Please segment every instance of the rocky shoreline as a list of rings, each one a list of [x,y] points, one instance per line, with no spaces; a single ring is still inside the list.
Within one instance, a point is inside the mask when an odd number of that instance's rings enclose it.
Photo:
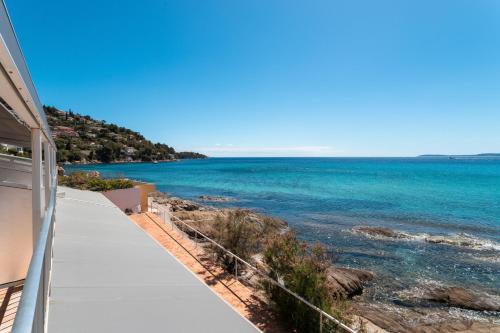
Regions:
[[[219,208],[180,198],[166,195],[160,192],[158,192],[152,195],[154,201],[159,204],[167,206],[174,216],[194,226],[200,231],[206,234],[211,234],[211,223],[217,216],[226,215],[230,212],[242,208]],[[375,275],[371,272],[363,270],[339,267],[333,265],[329,270],[328,278],[334,287],[334,295],[336,298],[345,297],[351,297],[362,293],[365,283],[373,279]],[[287,222],[277,218],[264,215],[245,209],[249,213],[251,223],[262,224],[264,218],[271,219],[284,231],[289,228]],[[206,196],[200,196],[199,200],[203,201],[220,202],[230,202],[235,199],[218,196],[214,197]]]
[[[500,332],[500,296],[485,293],[452,286],[433,285],[417,286],[398,292],[398,301],[393,304],[382,303],[362,297],[364,291],[368,291],[377,280],[377,276],[372,272],[364,270],[341,267],[332,264],[328,276],[329,281],[334,288],[334,298],[341,299],[351,299],[353,311],[373,328],[369,332],[438,332],[442,333],[455,332]],[[234,199],[220,196],[200,196],[197,201],[193,201],[170,196],[157,191],[153,196],[153,200],[159,204],[166,206],[175,216],[184,221],[188,222],[202,232],[210,234],[212,221],[219,215],[226,215],[237,208],[220,208],[209,205],[209,203],[223,203],[234,202]],[[374,238],[398,240],[422,240],[426,242],[444,244],[452,246],[476,247],[485,245],[466,237],[460,238],[447,238],[443,236],[432,236],[422,237],[386,228],[359,226],[352,229],[353,232]],[[253,223],[262,223],[263,217],[272,218],[284,231],[289,227],[285,221],[247,210]],[[486,314],[488,319],[474,315],[478,313]]]

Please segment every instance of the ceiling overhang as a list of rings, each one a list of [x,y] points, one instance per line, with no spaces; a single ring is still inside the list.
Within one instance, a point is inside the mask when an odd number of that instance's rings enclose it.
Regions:
[[[40,128],[45,140],[55,147],[43,108],[40,102],[22,53],[19,45],[3,0],[0,3],[0,96],[12,110],[8,111],[29,128]]]
[[[3,104],[0,99],[0,124],[2,124],[0,127],[0,142],[13,145],[25,147],[29,147],[31,144],[31,138],[30,131],[27,125],[25,124]]]

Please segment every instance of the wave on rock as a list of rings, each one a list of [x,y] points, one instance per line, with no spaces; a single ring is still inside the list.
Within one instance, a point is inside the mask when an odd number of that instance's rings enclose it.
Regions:
[[[367,226],[356,226],[352,228],[353,232],[377,239],[391,239],[396,240],[419,241],[436,244],[442,244],[463,247],[480,250],[491,250],[500,251],[500,244],[493,241],[479,238],[464,233],[447,235],[430,235],[425,233],[413,234],[383,227]]]

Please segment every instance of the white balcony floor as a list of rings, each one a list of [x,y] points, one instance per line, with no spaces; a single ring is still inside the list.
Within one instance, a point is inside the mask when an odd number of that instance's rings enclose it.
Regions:
[[[132,222],[102,194],[65,188],[60,188],[65,194],[64,198],[57,198],[51,295],[49,309],[48,332],[219,332],[259,332],[254,326],[235,311],[173,257]]]

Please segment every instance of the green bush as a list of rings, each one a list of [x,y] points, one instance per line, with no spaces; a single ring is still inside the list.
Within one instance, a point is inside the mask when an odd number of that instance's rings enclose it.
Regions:
[[[316,244],[309,248],[305,242],[300,242],[293,231],[288,231],[269,240],[263,252],[264,261],[268,268],[269,277],[282,283],[285,287],[299,295],[317,307],[328,313],[333,314],[338,318],[343,316],[343,310],[336,306],[333,313],[334,301],[327,277],[327,270],[331,265],[331,261],[324,246]],[[274,284],[263,278],[261,284],[269,299],[279,314],[295,328],[302,332],[319,332],[320,320],[318,312]],[[324,319],[323,332],[335,332],[336,325]]]
[[[133,187],[134,183],[130,180],[126,179],[102,179],[99,175],[94,173],[79,172],[75,172],[68,175],[59,177],[59,185],[66,186],[83,190],[100,191],[108,191],[118,189],[124,189]]]
[[[214,220],[212,235],[213,239],[228,250],[247,261],[258,249],[258,229],[255,224],[249,221],[249,212],[238,208],[238,210],[230,211],[226,216],[220,215]],[[218,260],[227,271],[234,272],[235,266],[234,258],[218,247],[214,247],[210,249],[216,254]]]
[[[262,249],[266,239],[278,233],[284,227],[284,222],[278,219],[266,216],[258,216],[250,211],[243,209],[236,209],[228,212],[224,215],[218,215],[213,224],[213,227],[209,234],[215,241],[245,261],[249,261],[253,255],[259,253]],[[209,250],[216,254],[217,259],[228,272],[235,272],[235,263],[234,258],[218,247],[210,247]],[[246,266],[240,265],[238,270],[242,272]]]

